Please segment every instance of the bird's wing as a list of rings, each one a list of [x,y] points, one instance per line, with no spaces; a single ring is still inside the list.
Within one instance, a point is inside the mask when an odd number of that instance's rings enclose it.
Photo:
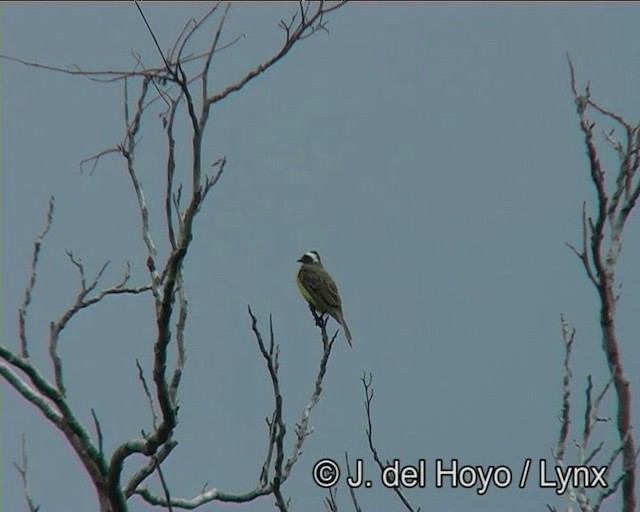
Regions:
[[[326,288],[325,299],[332,307],[337,308],[341,308],[341,299],[339,295],[337,287],[335,283],[331,277],[326,273],[326,278],[328,281],[328,285]]]
[[[301,277],[305,286],[312,295],[324,306],[331,308],[337,308],[341,307],[341,302],[336,284],[327,272],[323,270],[319,271],[317,269],[313,271],[303,268]]]

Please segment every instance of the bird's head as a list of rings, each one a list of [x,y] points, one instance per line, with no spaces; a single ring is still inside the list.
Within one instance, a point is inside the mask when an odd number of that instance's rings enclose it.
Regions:
[[[314,250],[304,253],[297,261],[303,264],[317,264],[321,265],[321,261],[320,256],[318,252]]]

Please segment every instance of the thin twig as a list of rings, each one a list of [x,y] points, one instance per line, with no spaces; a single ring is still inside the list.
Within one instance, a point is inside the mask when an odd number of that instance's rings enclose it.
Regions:
[[[173,512],[173,508],[171,502],[170,491],[162,470],[161,468],[161,464],[157,464],[156,469],[160,480],[167,504],[167,508],[169,512]]]
[[[73,304],[55,321],[50,321],[49,353],[53,366],[56,385],[62,396],[66,396],[63,374],[63,364],[58,352],[58,347],[61,334],[68,324],[79,312],[100,302],[106,297],[114,295],[128,294],[137,295],[151,290],[151,286],[131,287],[126,286],[131,276],[130,265],[127,261],[127,268],[121,281],[114,286],[102,290],[91,297],[89,296],[96,288],[109,263],[109,260],[102,266],[93,280],[89,284],[87,281],[84,266],[80,260],[74,257],[71,252],[67,251],[70,260],[78,270],[80,277],[80,289]]]
[[[143,369],[137,357],[136,360],[136,365],[138,372],[138,377],[141,382],[146,397],[149,405],[152,416],[152,424],[154,429],[157,428],[158,421],[158,417],[156,409],[152,398],[151,393],[146,380]]]
[[[28,462],[26,442],[26,435],[23,433],[21,437],[21,444],[22,462],[20,466],[16,462],[12,463],[20,475],[22,482],[26,501],[29,512],[39,512],[40,506],[35,504],[34,500],[31,494],[28,471]]]
[[[350,485],[348,485],[350,496],[355,512],[363,512],[359,504],[355,493],[355,489]],[[345,450],[345,459],[347,470],[348,476],[351,477],[351,471],[348,454]]]
[[[325,503],[325,508],[326,512],[339,512],[337,501],[337,487],[329,488],[329,495],[323,499],[324,505]]]
[[[380,457],[373,441],[373,432],[371,406],[374,394],[372,384],[373,376],[370,372],[367,379],[367,373],[363,373],[361,380],[365,394],[365,408],[367,424],[366,430],[366,434],[370,450],[375,461],[382,472],[386,466],[382,461]],[[400,488],[401,487],[394,487],[393,490],[405,507],[410,512],[419,512],[420,508],[415,509],[410,503]]]
[[[563,365],[564,367],[562,405],[561,411],[561,426],[558,440],[556,444],[556,449],[554,457],[558,465],[563,463],[570,423],[571,397],[571,386],[572,372],[570,366],[571,354],[576,332],[575,328],[570,330],[568,323],[563,315],[561,315],[561,321],[562,337],[564,344],[564,360]]]
[[[91,414],[93,419],[96,432],[98,439],[98,448],[100,456],[104,456],[103,445],[103,436],[101,426],[94,408],[91,408]]]

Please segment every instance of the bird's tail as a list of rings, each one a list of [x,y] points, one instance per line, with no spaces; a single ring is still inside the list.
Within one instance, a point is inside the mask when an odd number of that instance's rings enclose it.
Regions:
[[[352,347],[352,345],[351,341],[352,337],[349,329],[347,324],[341,311],[338,314],[336,319],[340,324],[343,328],[345,336],[345,337],[350,347]]]

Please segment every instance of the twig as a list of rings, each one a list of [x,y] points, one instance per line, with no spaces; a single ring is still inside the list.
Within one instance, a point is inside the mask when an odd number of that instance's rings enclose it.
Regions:
[[[24,358],[29,358],[28,346],[26,332],[26,319],[29,305],[31,304],[32,292],[36,282],[37,268],[42,242],[44,238],[49,231],[53,222],[54,204],[55,200],[51,195],[49,203],[45,226],[42,232],[39,234],[34,242],[34,247],[31,265],[31,269],[29,281],[26,287],[23,301],[18,311],[19,340],[20,344],[20,356]]]
[[[565,315],[561,315],[561,321],[562,337],[564,344],[564,360],[563,364],[564,368],[563,385],[562,405],[560,421],[562,422],[554,456],[557,464],[563,464],[570,423],[571,397],[571,386],[572,372],[570,367],[571,353],[576,332],[575,328],[569,330],[569,326],[564,316]]]
[[[250,306],[248,306],[248,312],[252,323],[251,327],[259,347],[261,353],[266,362],[272,386],[274,398],[274,410],[271,428],[275,429],[275,434],[273,437],[275,452],[275,458],[273,484],[273,490],[277,503],[278,508],[283,512],[286,510],[286,504],[280,492],[280,487],[283,482],[282,466],[284,455],[284,449],[283,444],[286,433],[286,427],[282,418],[283,399],[280,391],[280,387],[278,375],[279,363],[279,346],[275,343],[275,339],[273,329],[272,317],[270,315],[270,328],[269,349],[267,349],[257,325],[257,318],[253,313]]]
[[[594,504],[593,510],[597,511],[605,500],[611,496],[615,495],[624,479],[626,472],[624,467],[619,476],[613,481],[613,485],[609,482],[609,487],[600,493]],[[610,469],[613,464],[621,452],[623,451],[624,445],[621,445],[612,455],[607,464],[608,469],[606,474],[608,475]],[[640,449],[637,449],[633,465],[637,464],[637,460],[640,453]]]
[[[352,502],[355,512],[363,512],[358,502],[356,497],[354,488],[352,486],[348,486],[349,491]],[[349,453],[345,452],[345,459],[347,470],[348,476],[351,477],[351,470],[349,462],[348,454]]]
[[[346,5],[347,1],[341,1],[330,7],[325,6],[324,2],[319,2],[317,9],[310,17],[303,19],[293,29],[293,22],[288,25],[281,22],[280,26],[285,29],[286,35],[285,40],[281,48],[267,61],[248,73],[237,82],[227,87],[221,92],[207,98],[206,103],[209,105],[219,102],[231,94],[239,91],[252,80],[268,69],[284,57],[289,52],[296,42],[315,32],[319,27],[326,27],[326,25],[322,25],[323,16],[328,13]],[[316,25],[319,21],[320,25]]]
[[[21,466],[14,462],[13,464],[20,475],[22,482],[26,501],[29,512],[38,512],[41,506],[36,505],[31,494],[28,472],[28,463],[26,443],[26,437],[24,432],[21,437],[21,442],[22,462]]]
[[[373,431],[371,410],[371,406],[374,394],[372,384],[373,376],[370,372],[367,379],[366,373],[363,373],[361,380],[365,394],[365,408],[367,421],[366,434],[370,450],[375,461],[382,472],[386,468],[380,457],[373,441]],[[394,487],[393,490],[405,507],[410,512],[420,512],[420,508],[415,509],[410,503],[400,488],[401,487]]]
[[[114,147],[112,148],[108,148],[80,161],[80,173],[83,174],[85,164],[92,163],[89,173],[90,177],[96,169],[97,165],[103,156],[116,153],[121,153],[118,147]]]
[[[171,502],[170,491],[162,470],[161,468],[161,464],[157,464],[156,469],[159,476],[167,504],[167,508],[169,512],[173,512],[173,508]]]
[[[325,505],[325,510],[328,512],[339,512],[337,501],[337,487],[329,488],[329,496],[325,497],[323,501]]]
[[[287,480],[292,469],[302,452],[303,445],[307,437],[312,434],[314,428],[309,426],[310,417],[313,409],[319,401],[322,390],[322,386],[331,352],[338,333],[336,332],[330,341],[327,335],[326,330],[322,330],[322,355],[312,393],[308,402],[302,412],[300,419],[296,424],[295,429],[296,438],[295,438],[291,454],[287,461],[283,471],[283,479]]]
[[[103,436],[101,426],[94,408],[91,408],[91,414],[93,419],[96,432],[98,439],[98,448],[100,456],[104,456],[103,445]]]
[[[127,268],[121,281],[114,286],[102,290],[92,297],[88,297],[98,284],[109,263],[109,260],[103,265],[91,283],[87,283],[84,267],[81,261],[75,258],[71,252],[67,251],[69,258],[79,271],[80,277],[80,289],[73,304],[55,321],[50,321],[49,353],[53,366],[56,385],[62,396],[66,396],[63,374],[63,364],[58,352],[58,346],[61,334],[73,317],[81,311],[100,302],[107,296],[125,294],[137,295],[150,290],[151,286],[131,287],[126,286],[131,276],[129,263],[127,261]]]
[[[586,208],[586,202],[583,201],[582,208],[582,248],[580,252],[571,244],[565,242],[565,245],[571,249],[582,263],[589,279],[597,289],[599,285],[593,273],[589,259],[589,255],[587,247],[588,240]]]
[[[136,360],[136,365],[138,372],[138,377],[141,382],[146,397],[149,405],[152,416],[152,424],[154,429],[157,428],[158,421],[158,417],[156,409],[152,398],[151,393],[146,380],[143,369],[137,357]]]

